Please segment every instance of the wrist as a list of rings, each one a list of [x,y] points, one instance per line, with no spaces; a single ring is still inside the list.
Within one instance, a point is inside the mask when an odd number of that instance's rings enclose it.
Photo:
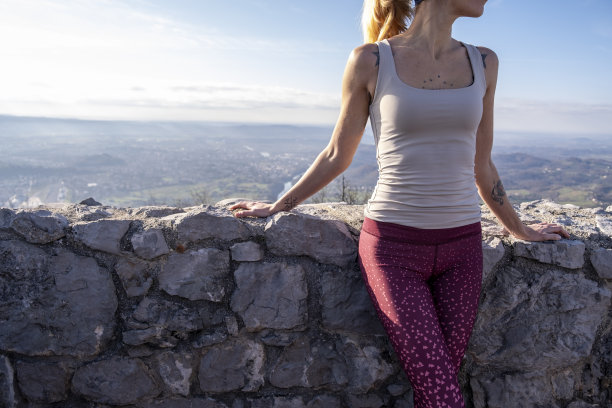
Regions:
[[[298,205],[298,198],[293,195],[286,195],[281,198],[274,203],[271,210],[276,213],[282,211],[290,211]]]
[[[513,237],[524,240],[528,238],[529,237],[528,228],[527,226],[521,223],[522,224],[518,225],[510,230],[509,231]]]
[[[270,211],[271,215],[275,214],[279,212],[284,211],[286,206],[282,201],[278,200],[271,206]]]

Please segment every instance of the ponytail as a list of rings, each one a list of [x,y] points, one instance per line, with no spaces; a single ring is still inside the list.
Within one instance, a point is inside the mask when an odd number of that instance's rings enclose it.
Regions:
[[[414,15],[414,9],[411,5],[411,0],[364,0],[362,19],[362,28],[365,42],[368,43],[379,41],[404,32],[407,28],[407,23]]]

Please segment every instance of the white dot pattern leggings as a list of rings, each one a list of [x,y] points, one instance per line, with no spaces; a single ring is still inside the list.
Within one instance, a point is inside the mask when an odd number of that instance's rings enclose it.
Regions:
[[[445,229],[421,229],[390,223],[380,222],[365,218],[359,242],[359,260],[363,278],[378,315],[389,337],[390,341],[413,388],[415,408],[465,407],[457,376],[472,330],[477,312],[482,280],[482,243],[480,223]]]

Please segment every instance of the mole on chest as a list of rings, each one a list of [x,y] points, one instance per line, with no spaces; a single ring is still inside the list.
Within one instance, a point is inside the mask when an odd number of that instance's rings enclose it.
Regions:
[[[474,77],[468,52],[463,46],[461,51],[440,61],[426,61],[425,57],[414,53],[392,52],[394,58],[395,70],[399,79],[409,86],[416,88],[429,89],[433,90],[440,89],[451,89],[469,87],[474,81]]]

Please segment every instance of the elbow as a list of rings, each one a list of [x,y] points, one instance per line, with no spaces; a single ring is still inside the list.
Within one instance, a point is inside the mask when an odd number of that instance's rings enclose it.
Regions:
[[[339,149],[333,147],[329,147],[325,149],[325,158],[333,172],[337,172],[339,174],[346,170],[350,165],[352,161],[352,157],[344,153]]]
[[[475,164],[474,169],[475,181],[478,186],[481,186],[485,182],[490,179],[491,175],[492,165],[490,160],[483,161],[476,161]]]

